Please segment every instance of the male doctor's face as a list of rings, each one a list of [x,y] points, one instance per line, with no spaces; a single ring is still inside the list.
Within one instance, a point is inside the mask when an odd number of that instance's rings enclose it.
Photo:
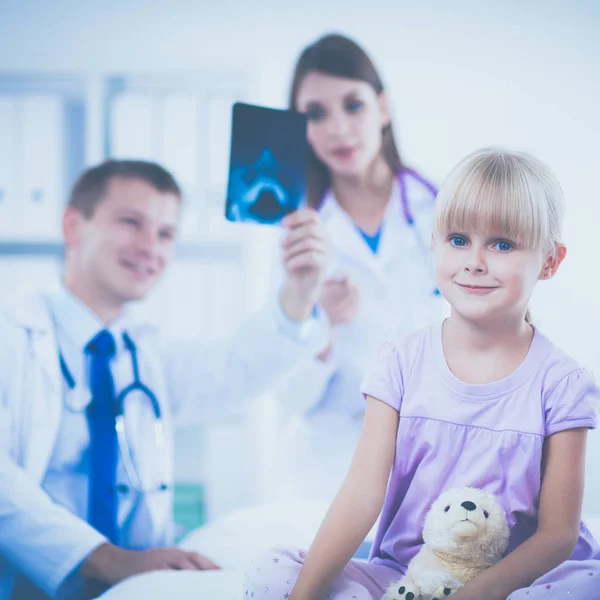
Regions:
[[[86,217],[75,208],[69,207],[65,214],[65,239],[67,246],[67,260],[72,276],[76,277],[92,291],[113,304],[124,304],[130,301],[143,299],[157,283],[173,256],[180,211],[180,198],[171,193],[160,192],[142,179],[115,177],[108,183],[105,195],[96,207],[91,217]]]

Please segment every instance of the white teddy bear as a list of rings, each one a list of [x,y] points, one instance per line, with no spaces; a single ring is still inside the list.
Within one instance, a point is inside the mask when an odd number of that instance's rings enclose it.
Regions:
[[[509,530],[504,510],[492,495],[474,488],[447,489],[432,505],[425,519],[423,534],[424,545],[410,563],[406,575],[388,588],[382,600],[442,600],[459,589],[467,582],[501,559],[508,546]]]

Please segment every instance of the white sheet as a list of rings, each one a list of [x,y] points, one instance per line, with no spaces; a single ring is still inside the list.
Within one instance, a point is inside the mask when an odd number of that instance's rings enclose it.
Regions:
[[[181,541],[181,547],[208,555],[225,569],[219,572],[175,572],[171,571],[150,573],[137,576],[125,581],[111,589],[102,596],[103,600],[209,600],[242,600],[242,586],[245,568],[261,551],[273,546],[284,545],[308,548],[323,518],[328,507],[321,504],[305,504],[296,506],[267,505],[237,511],[228,516],[196,530]],[[588,516],[585,521],[595,537],[600,540],[600,516]]]
[[[149,573],[133,577],[110,589],[102,596],[103,600],[212,600],[241,600],[243,578],[246,567],[262,551],[277,545],[288,545],[309,548],[329,505],[305,503],[297,506],[263,505],[234,512],[192,532],[180,542],[179,547],[203,553],[224,568],[219,572],[176,572],[170,571]]]
[[[238,600],[242,600],[242,586],[244,574],[244,569],[233,570],[204,572],[196,571],[160,571],[139,575],[126,580],[109,590],[101,596],[102,600]]]

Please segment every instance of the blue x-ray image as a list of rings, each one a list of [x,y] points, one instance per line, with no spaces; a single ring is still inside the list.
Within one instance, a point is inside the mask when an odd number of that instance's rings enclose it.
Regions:
[[[284,216],[300,207],[304,197],[308,144],[306,136],[306,117],[300,113],[245,104],[236,103],[233,108],[232,134],[229,177],[226,208],[226,218],[232,221],[248,221],[266,224],[278,223]]]

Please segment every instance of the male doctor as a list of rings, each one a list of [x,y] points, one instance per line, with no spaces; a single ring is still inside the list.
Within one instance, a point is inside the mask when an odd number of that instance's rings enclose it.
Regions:
[[[328,256],[328,241],[318,218],[313,211],[300,211],[287,218],[282,254],[287,277],[277,301],[247,321],[225,348],[207,348],[200,340],[190,348],[163,348],[153,326],[136,319],[128,304],[146,297],[172,260],[180,213],[181,191],[173,178],[164,168],[146,161],[108,161],[84,172],[74,186],[62,222],[66,250],[63,279],[57,289],[28,295],[0,318],[0,599],[59,597],[82,598],[135,574],[158,569],[217,569],[209,558],[168,546],[172,543],[172,425],[175,414],[183,419],[215,418],[235,409],[297,364],[323,351],[329,342],[329,324],[312,311],[321,293]],[[119,394],[133,382],[145,384],[157,401],[164,433],[155,428],[157,414],[149,395],[136,388],[125,400],[125,450],[116,431]]]

